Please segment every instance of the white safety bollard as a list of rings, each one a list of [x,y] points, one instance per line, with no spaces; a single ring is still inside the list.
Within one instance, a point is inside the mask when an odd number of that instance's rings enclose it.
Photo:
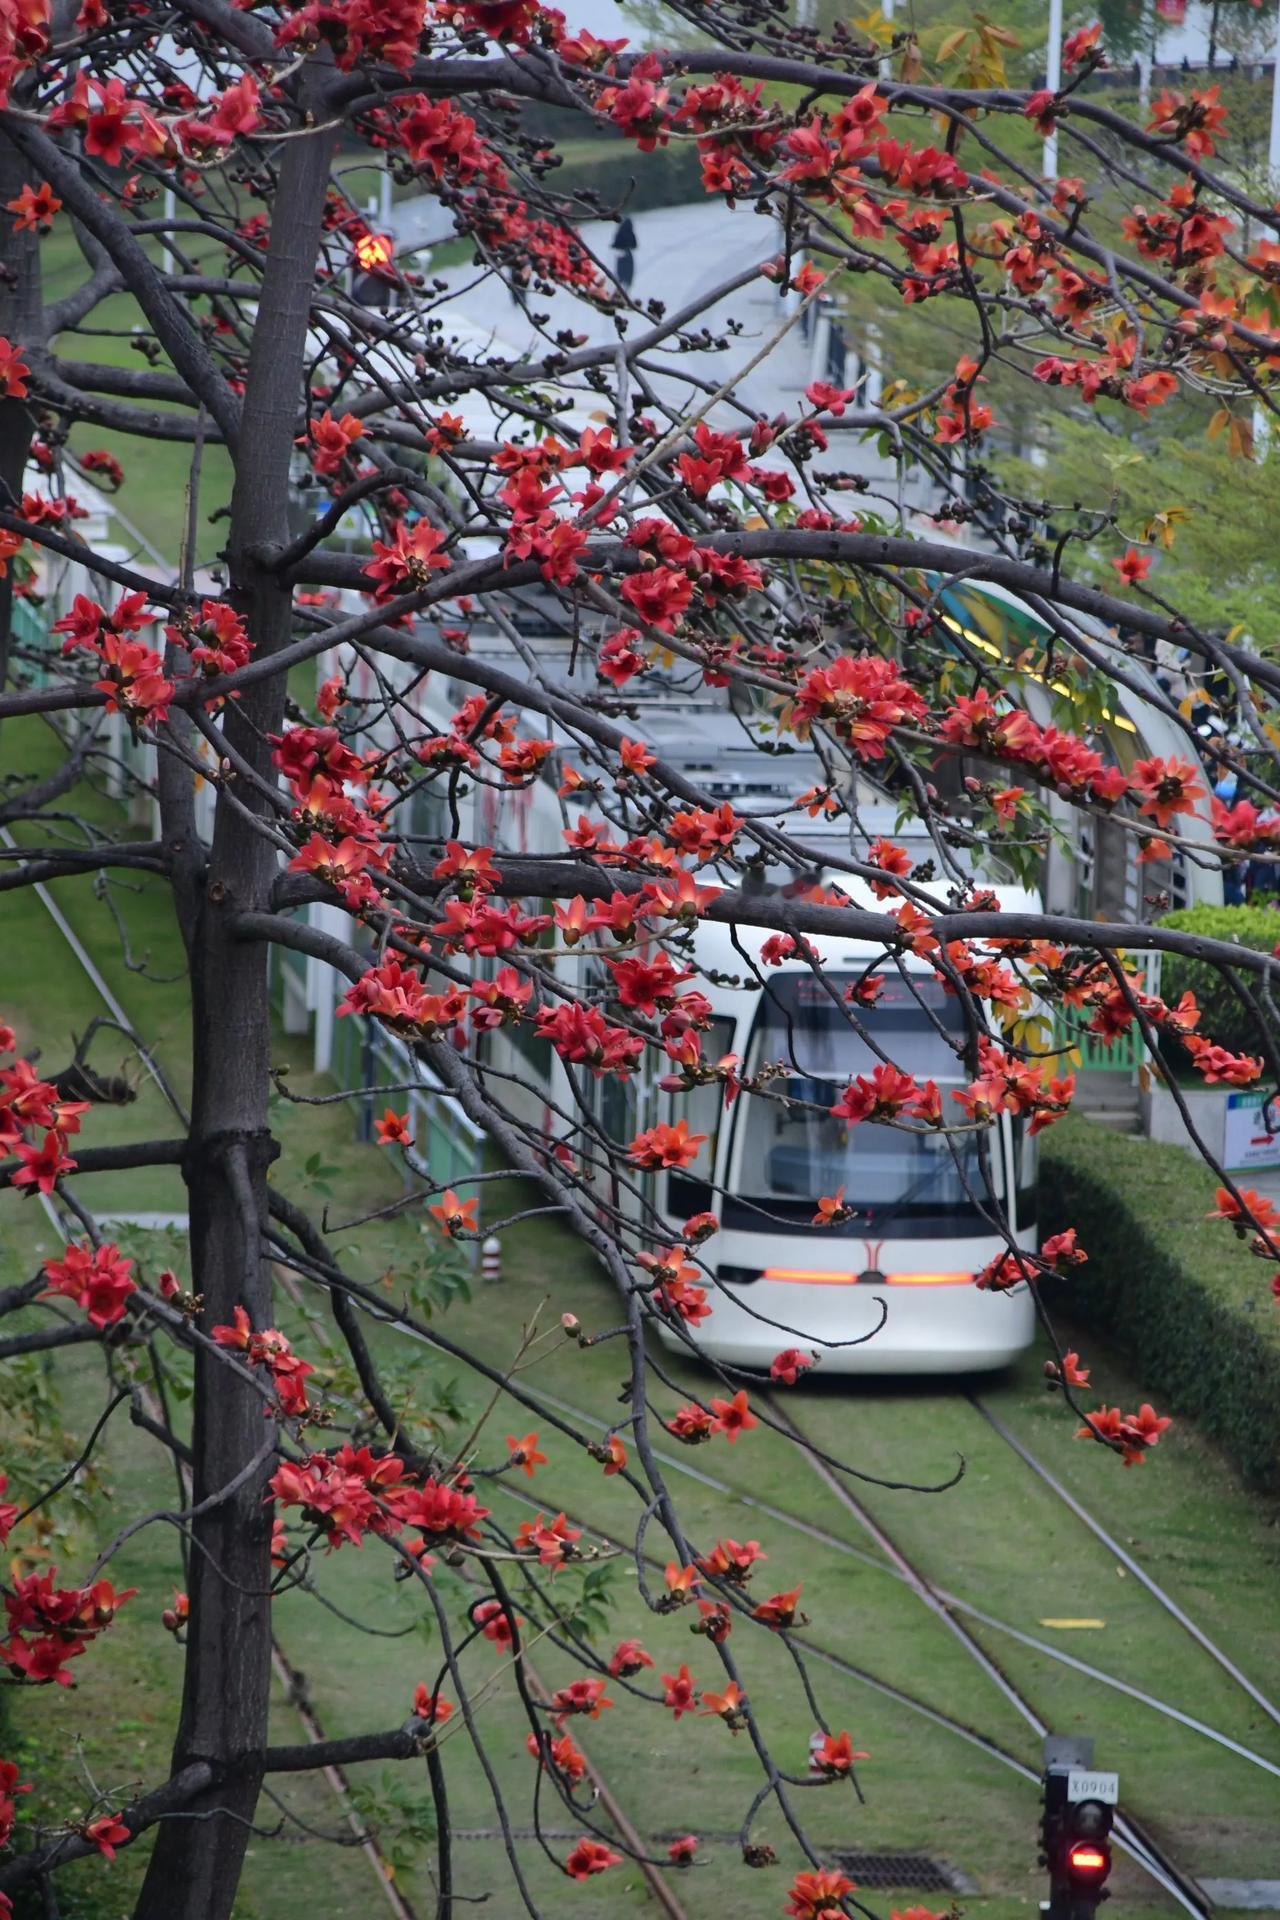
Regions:
[[[486,1282],[498,1282],[502,1279],[501,1242],[497,1236],[490,1236],[483,1242],[481,1272],[482,1280]]]

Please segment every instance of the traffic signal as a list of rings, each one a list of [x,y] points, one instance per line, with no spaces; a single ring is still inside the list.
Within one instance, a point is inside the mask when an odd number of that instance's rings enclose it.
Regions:
[[[1106,1884],[1111,1868],[1110,1836],[1118,1790],[1118,1776],[1093,1769],[1091,1741],[1046,1740],[1041,1861],[1049,1870],[1050,1899],[1041,1906],[1051,1920],[1092,1920],[1100,1903],[1108,1897]]]

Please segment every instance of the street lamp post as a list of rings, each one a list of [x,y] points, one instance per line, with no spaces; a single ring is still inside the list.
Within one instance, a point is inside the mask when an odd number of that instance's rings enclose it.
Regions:
[[[1063,0],[1050,0],[1046,60],[1046,89],[1055,94],[1061,86],[1061,60],[1063,25]],[[1056,129],[1045,135],[1042,172],[1047,180],[1056,180],[1058,163],[1058,137]]]

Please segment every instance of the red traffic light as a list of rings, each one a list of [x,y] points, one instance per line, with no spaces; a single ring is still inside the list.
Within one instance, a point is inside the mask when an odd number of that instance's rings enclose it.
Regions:
[[[1110,1864],[1109,1854],[1093,1842],[1075,1842],[1068,1849],[1067,1862],[1070,1870],[1084,1874],[1104,1874],[1109,1870]]]

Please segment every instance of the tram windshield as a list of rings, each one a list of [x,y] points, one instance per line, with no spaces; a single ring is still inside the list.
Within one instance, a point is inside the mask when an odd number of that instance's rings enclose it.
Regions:
[[[857,975],[826,975],[831,992],[809,974],[774,975],[761,999],[746,1059],[749,1073],[781,1061],[789,1071],[769,1084],[769,1097],[745,1096],[737,1102],[725,1226],[765,1231],[782,1220],[790,1231],[809,1227],[819,1198],[843,1188],[845,1204],[857,1210],[857,1217],[834,1231],[849,1235],[883,1233],[915,1239],[990,1233],[991,1198],[978,1136],[914,1132],[870,1122],[851,1124],[828,1113],[854,1076],[871,1074],[883,1057],[919,1080],[934,1079],[945,1092],[967,1078],[947,1036],[960,1042],[964,1032],[960,1007],[939,983],[925,977],[889,978],[875,1009],[856,1009],[858,1020],[882,1050],[878,1055],[851,1024],[840,1002]],[[990,1130],[982,1137],[997,1197],[1002,1189],[999,1133]],[[782,1098],[807,1104],[787,1109]]]

